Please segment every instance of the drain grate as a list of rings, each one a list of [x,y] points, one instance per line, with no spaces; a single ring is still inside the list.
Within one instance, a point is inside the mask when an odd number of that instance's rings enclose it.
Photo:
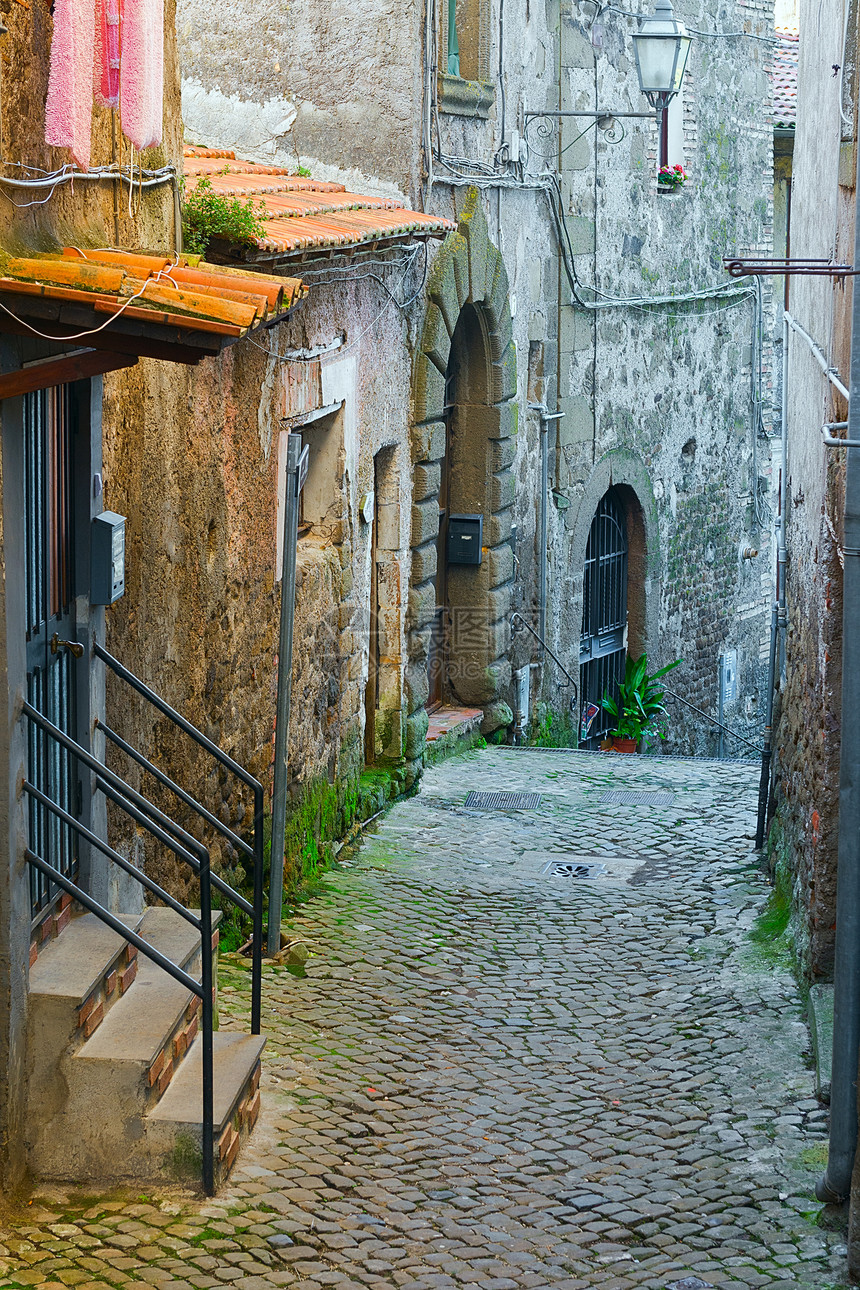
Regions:
[[[466,799],[465,806],[481,810],[536,810],[540,805],[543,798],[540,794],[520,792],[500,791],[488,792],[470,791]]]
[[[601,797],[601,802],[606,804],[633,805],[670,806],[674,803],[676,793],[666,790],[606,790]]]
[[[585,879],[592,879],[607,872],[605,864],[577,861],[553,860],[546,865],[543,871],[545,875],[552,877],[558,876]]]

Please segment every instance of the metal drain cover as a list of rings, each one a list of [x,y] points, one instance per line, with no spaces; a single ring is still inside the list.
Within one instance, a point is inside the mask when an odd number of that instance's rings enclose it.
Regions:
[[[465,806],[481,810],[534,810],[540,806],[542,799],[540,794],[520,792],[500,791],[488,792],[470,791],[466,799]]]
[[[606,790],[600,799],[602,803],[611,804],[665,806],[671,806],[675,799],[675,793],[667,790]]]
[[[606,865],[599,863],[594,863],[571,860],[555,860],[548,863],[542,872],[548,876],[555,876],[585,879],[592,879],[606,872]]]

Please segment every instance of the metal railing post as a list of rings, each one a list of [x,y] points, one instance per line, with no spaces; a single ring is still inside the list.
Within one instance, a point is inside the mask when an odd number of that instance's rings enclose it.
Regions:
[[[262,786],[257,785],[254,790],[254,887],[253,910],[252,955],[251,1033],[257,1035],[261,1030],[261,1006],[263,927],[264,847],[264,798]]]
[[[201,862],[200,871],[201,973],[202,1001],[201,1010],[202,1072],[202,1118],[203,1186],[207,1196],[215,1193],[214,1167],[214,1086],[213,1061],[213,959],[212,936],[210,863],[208,855]]]

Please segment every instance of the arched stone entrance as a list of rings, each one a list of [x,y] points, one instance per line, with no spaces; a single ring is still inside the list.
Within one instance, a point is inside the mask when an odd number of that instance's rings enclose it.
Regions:
[[[423,757],[429,693],[428,658],[437,610],[437,573],[449,608],[443,660],[442,699],[483,708],[485,734],[509,720],[499,697],[510,679],[510,608],[513,562],[510,540],[514,480],[510,467],[515,453],[516,405],[516,355],[513,341],[507,275],[500,253],[490,241],[478,191],[470,187],[461,204],[458,230],[448,238],[433,263],[427,289],[428,303],[414,367],[412,445],[413,466],[412,555],[408,621],[407,716],[406,756],[413,779]],[[446,514],[469,514],[483,517],[481,565],[441,565],[447,544],[440,540],[440,505]]]
[[[614,450],[596,462],[579,505],[570,548],[570,561],[576,571],[575,586],[580,610],[579,653],[581,713],[589,701],[598,705],[614,665],[607,655],[619,648],[637,656],[656,648],[661,568],[657,506],[646,467],[639,457],[626,450]],[[606,625],[606,638],[595,650],[589,638]],[[606,667],[592,665],[602,652],[607,654]],[[611,531],[614,523],[621,528],[615,541]],[[615,580],[624,577],[623,597]],[[618,616],[623,598],[623,622]],[[595,741],[585,740],[583,745],[590,748]],[[617,557],[623,547],[623,561]]]

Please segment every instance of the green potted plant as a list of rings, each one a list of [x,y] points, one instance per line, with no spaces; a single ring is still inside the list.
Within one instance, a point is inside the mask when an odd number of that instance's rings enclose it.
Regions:
[[[612,747],[615,751],[635,753],[644,734],[650,734],[664,740],[667,732],[668,713],[663,703],[665,693],[656,682],[680,663],[679,659],[650,674],[647,670],[647,658],[644,652],[638,660],[627,655],[624,679],[617,685],[617,699],[605,692],[601,705],[617,722],[611,733]]]

